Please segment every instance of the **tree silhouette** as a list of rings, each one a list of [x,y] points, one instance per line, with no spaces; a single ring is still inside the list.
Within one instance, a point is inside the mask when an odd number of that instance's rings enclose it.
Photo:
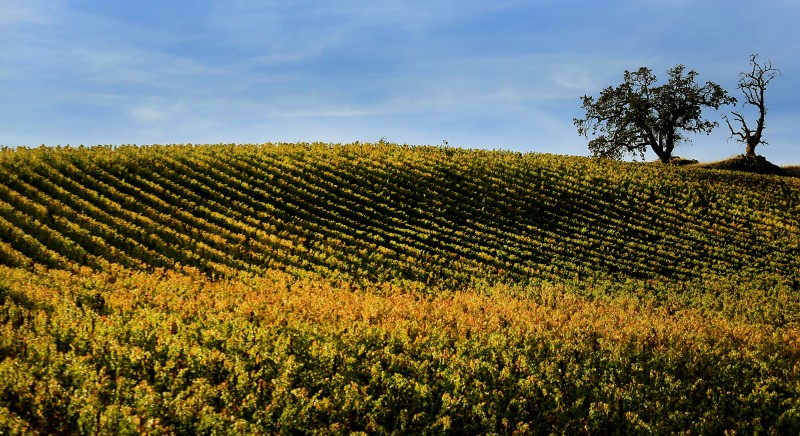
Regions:
[[[766,144],[762,137],[765,126],[765,117],[767,110],[764,100],[765,92],[768,84],[781,72],[775,68],[769,60],[763,64],[759,64],[757,60],[757,54],[753,54],[750,59],[751,71],[741,73],[737,88],[745,95],[745,103],[754,106],[758,109],[758,118],[755,126],[755,130],[751,130],[742,114],[735,111],[730,111],[734,118],[740,125],[740,129],[736,132],[727,116],[723,116],[731,132],[731,137],[736,137],[738,142],[744,143],[746,147],[745,156],[755,156],[755,148],[760,144]]]
[[[702,118],[702,108],[707,107],[718,109],[721,105],[736,102],[719,85],[709,82],[701,86],[694,82],[698,72],[691,70],[685,73],[684,65],[678,65],[668,71],[668,82],[655,87],[656,78],[650,69],[643,67],[636,72],[624,71],[624,81],[621,85],[604,89],[596,100],[589,96],[582,96],[582,106],[586,111],[586,119],[573,119],[579,134],[586,137],[600,134],[587,145],[594,156],[620,159],[626,154],[643,155],[648,147],[652,149],[663,163],[669,163],[675,146],[686,139],[685,132],[709,132],[719,124]]]

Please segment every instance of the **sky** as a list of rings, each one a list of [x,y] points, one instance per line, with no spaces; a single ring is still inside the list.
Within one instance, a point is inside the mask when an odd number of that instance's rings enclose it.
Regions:
[[[776,164],[800,164],[800,25],[800,2],[794,0],[741,1],[737,0],[406,0],[402,1],[308,0],[0,0],[0,146],[125,144],[311,142],[341,143],[387,141],[417,145],[440,145],[588,156],[587,139],[578,135],[572,119],[585,116],[580,99],[621,83],[624,71],[647,66],[661,79],[677,63],[699,72],[698,82],[714,81],[742,100],[736,84],[754,52],[782,71],[767,88],[767,142],[756,150]],[[704,161],[720,160],[743,152],[745,148],[733,139],[720,116],[736,109],[755,118],[749,107],[703,111],[708,119],[722,122],[711,134],[690,135],[691,142],[676,149],[675,154]]]

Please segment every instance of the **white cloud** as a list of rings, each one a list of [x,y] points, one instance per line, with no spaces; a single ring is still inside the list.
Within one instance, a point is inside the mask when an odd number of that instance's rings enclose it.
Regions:
[[[130,115],[136,120],[146,122],[159,122],[174,121],[179,115],[185,111],[185,105],[182,103],[163,103],[153,103],[141,104],[133,107],[130,111]]]

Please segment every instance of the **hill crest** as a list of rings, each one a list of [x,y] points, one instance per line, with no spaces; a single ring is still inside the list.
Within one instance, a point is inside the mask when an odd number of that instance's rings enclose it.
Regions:
[[[768,276],[797,284],[800,267],[800,183],[795,179],[667,166],[662,167],[575,157],[436,147],[412,147],[387,144],[268,144],[260,145],[189,145],[106,148],[44,148],[3,152],[0,162],[0,248],[4,265],[23,267],[39,264],[54,268],[82,265],[98,268],[113,262],[134,269],[191,267],[213,276],[260,273],[272,269],[345,281],[396,282],[450,288],[469,286],[482,281],[523,283],[586,279],[705,281],[734,276]]]

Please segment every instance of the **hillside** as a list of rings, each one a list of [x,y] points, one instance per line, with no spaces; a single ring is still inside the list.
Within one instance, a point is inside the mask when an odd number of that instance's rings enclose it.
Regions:
[[[800,166],[784,166],[786,167],[782,167],[782,168],[785,172],[791,176],[796,177],[800,177]]]
[[[702,163],[696,163],[691,166],[703,168],[728,170],[748,172],[758,174],[788,176],[793,175],[790,167],[782,168],[768,161],[762,156],[753,156],[739,155],[737,156],[716,162]]]
[[[73,263],[98,268],[109,262],[137,269],[192,267],[213,276],[236,276],[240,271],[257,274],[273,269],[349,281],[408,281],[451,288],[478,281],[523,283],[593,277],[684,280],[735,275],[770,275],[796,283],[800,262],[800,184],[795,180],[740,174],[658,167],[546,155],[368,144],[363,145],[169,146],[5,151],[0,164],[0,260],[10,266],[42,265],[61,269]]]
[[[800,179],[699,168],[625,163],[551,155],[378,144],[238,145],[9,149],[0,150],[0,434],[748,434],[800,434]]]

